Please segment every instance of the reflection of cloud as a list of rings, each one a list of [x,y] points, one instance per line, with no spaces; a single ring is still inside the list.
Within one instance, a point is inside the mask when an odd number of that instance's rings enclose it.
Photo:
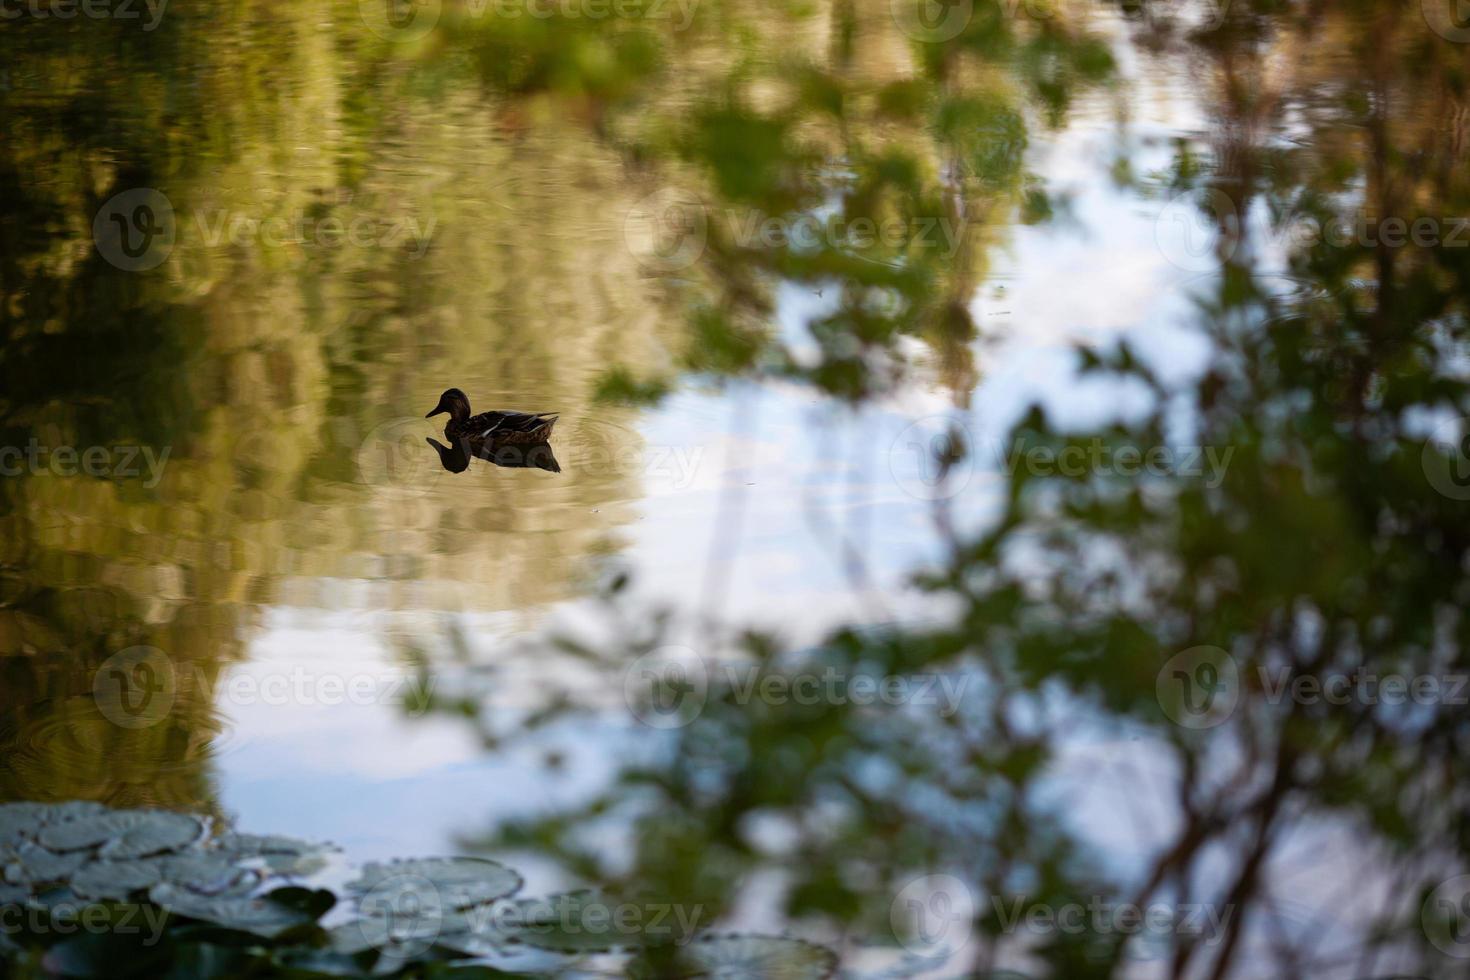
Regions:
[[[482,752],[417,755],[415,766],[399,771],[360,769],[355,765],[368,748],[406,753],[387,744],[393,732],[379,723],[376,735],[363,728],[338,731],[339,737],[368,737],[365,749],[343,749],[344,767],[303,765],[297,754],[299,740],[257,740],[232,759],[224,770],[224,803],[243,827],[288,828],[297,836],[333,840],[358,860],[394,858],[410,853],[450,853],[460,850],[460,836],[482,832],[499,819],[528,816],[572,805],[599,790],[638,749],[630,739],[640,734],[625,722],[603,727],[594,720],[563,725],[527,742],[525,748],[488,757]],[[555,773],[543,767],[543,755],[557,750],[566,762]],[[417,743],[420,752],[435,750],[435,742]],[[454,727],[448,719],[437,724]]]
[[[227,773],[259,777],[294,772],[350,774],[368,781],[398,778],[421,770],[427,758],[439,766],[469,761],[478,755],[481,747],[465,727],[440,718],[408,718],[397,697],[408,689],[399,682],[417,682],[411,669],[387,655],[374,637],[345,629],[303,630],[266,627],[253,641],[248,659],[226,671],[215,688],[215,705],[237,735],[231,755],[221,763]],[[356,678],[386,696],[361,700],[345,692]],[[288,694],[284,699],[264,692],[271,678]]]
[[[484,750],[467,727],[451,718],[404,718],[398,710],[388,706],[251,705],[231,707],[228,718],[240,731],[252,733],[241,736],[233,752],[221,762],[221,769],[228,778],[306,778],[325,773],[371,783],[403,778],[438,768],[469,763],[481,757]]]

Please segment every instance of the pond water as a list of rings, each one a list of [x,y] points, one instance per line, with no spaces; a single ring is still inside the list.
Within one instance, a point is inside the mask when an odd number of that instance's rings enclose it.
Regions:
[[[787,649],[807,648],[844,623],[884,630],[945,620],[955,600],[911,581],[1004,511],[1012,477],[1008,435],[1035,404],[1064,431],[1141,420],[1153,403],[1138,380],[1083,376],[1078,346],[1128,344],[1165,385],[1188,385],[1223,362],[1217,323],[1252,320],[1239,275],[1282,302],[1373,293],[1370,270],[1322,259],[1280,208],[1432,215],[1448,235],[1467,160],[1466,37],[1449,14],[1383,3],[1315,12],[1292,5],[948,4],[915,21],[905,3],[717,4],[535,5],[346,2],[212,5],[175,0],[132,19],[23,13],[0,28],[3,439],[0,556],[0,796],[7,800],[86,800],[204,812],[245,830],[335,841],[357,859],[468,852],[497,822],[556,813],[607,787],[627,758],[659,750],[666,733],[630,720],[623,675],[599,673],[553,639],[612,645],[608,582],[635,616],[672,615],[664,642],[714,658],[738,626],[771,631]],[[560,412],[550,443],[558,468],[440,464],[445,417],[423,417],[454,386],[479,410]],[[1107,868],[1133,868],[1172,836],[1172,816],[1147,817],[1088,788],[1088,831]],[[911,204],[871,210],[930,238],[878,255],[851,223],[853,203],[903,184],[906,160],[921,174]],[[1062,753],[1063,792],[1111,765],[1133,765],[1135,732],[1102,725]],[[885,331],[892,308],[918,296],[961,310],[965,329]],[[581,692],[580,709],[534,733],[524,726],[562,686]],[[1183,400],[1166,412],[1172,443],[1188,448],[1207,409]],[[942,475],[930,450],[957,423],[974,451]],[[1228,455],[1168,459],[1218,487]],[[780,930],[783,917],[746,910],[735,921]],[[749,322],[767,331],[755,356],[740,359]],[[696,326],[711,308],[726,310],[728,333]],[[762,237],[771,216],[797,245]],[[448,704],[472,690],[479,719]],[[1218,177],[1203,197],[1191,177]]]

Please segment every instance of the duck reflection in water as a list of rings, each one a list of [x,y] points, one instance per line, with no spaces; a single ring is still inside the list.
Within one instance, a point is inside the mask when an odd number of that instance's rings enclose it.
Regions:
[[[475,445],[463,440],[456,440],[452,446],[446,446],[431,437],[425,440],[437,451],[443,468],[457,474],[468,468],[471,457],[483,459],[495,465],[510,468],[536,468],[552,472],[560,472],[560,466],[549,444],[545,443],[526,445],[494,445],[486,443]]]

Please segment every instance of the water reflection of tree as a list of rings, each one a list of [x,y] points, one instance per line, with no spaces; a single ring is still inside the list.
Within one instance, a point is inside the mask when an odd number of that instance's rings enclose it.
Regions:
[[[0,160],[6,203],[0,252],[0,445],[143,446],[171,453],[159,483],[39,473],[4,480],[6,590],[0,610],[46,639],[5,648],[15,797],[204,804],[205,741],[219,730],[207,697],[183,698],[166,724],[105,739],[89,695],[94,670],[110,652],[137,642],[158,645],[186,676],[212,678],[241,655],[265,604],[323,604],[321,581],[377,578],[365,617],[407,606],[476,609],[534,607],[569,593],[580,557],[607,547],[606,522],[627,518],[640,475],[623,467],[584,467],[576,484],[525,497],[492,479],[447,484],[427,478],[433,454],[415,439],[422,460],[396,459],[393,472],[365,472],[361,457],[384,424],[421,413],[447,383],[473,384],[478,398],[562,409],[574,458],[588,440],[634,439],[618,409],[590,411],[591,383],[612,350],[632,359],[657,355],[661,315],[642,301],[639,276],[617,233],[588,202],[616,195],[615,158],[579,125],[548,124],[509,137],[486,120],[484,96],[462,64],[449,80],[453,94],[422,88],[349,11],[337,44],[317,28],[329,4],[276,11],[249,5],[221,12],[179,6],[146,38],[114,22],[88,23],[84,32],[22,18],[3,34],[7,133]],[[92,245],[92,217],[111,194],[143,185],[167,193],[178,219],[176,247],[161,268],[142,275],[115,270]],[[230,240],[234,220],[297,216],[417,223],[424,238],[395,247]],[[107,612],[84,615],[66,597],[79,590],[106,597]]]
[[[751,881],[779,881],[781,912],[829,937],[887,931],[890,903],[917,874],[958,874],[975,895],[1025,899],[1053,910],[1094,897],[1230,909],[1229,923],[1209,941],[1177,931],[1160,937],[1165,976],[1372,975],[1436,969],[1432,890],[1467,864],[1464,707],[1449,698],[1410,709],[1365,696],[1347,702],[1268,697],[1259,678],[1284,672],[1316,682],[1366,673],[1451,678],[1466,674],[1467,535],[1462,503],[1435,489],[1434,477],[1465,461],[1424,446],[1428,419],[1470,413],[1460,355],[1470,290],[1470,249],[1281,237],[1305,221],[1433,218],[1442,233],[1470,208],[1470,168],[1465,167],[1466,53],[1393,5],[1290,7],[1233,4],[1219,29],[1186,34],[1155,10],[1147,32],[1161,52],[1201,73],[1212,131],[1182,143],[1171,172],[1141,189],[1160,198],[1182,191],[1225,234],[1196,321],[1216,350],[1203,376],[1181,388],[1161,380],[1128,348],[1089,353],[1088,371],[1142,383],[1158,406],[1146,419],[1093,432],[1061,432],[1036,410],[1012,434],[1034,445],[1160,446],[1181,402],[1193,410],[1189,443],[1235,450],[1224,482],[1017,473],[998,523],[977,537],[952,536],[950,558],[920,581],[958,609],[950,625],[879,635],[842,633],[821,651],[782,655],[771,639],[707,640],[706,655],[729,649],[767,673],[960,671],[978,680],[980,694],[952,719],[831,704],[754,704],[715,678],[698,719],[672,734],[673,752],[624,771],[621,785],[585,809],[500,828],[497,844],[538,849],[613,887],[730,913]],[[1117,930],[1050,931],[1025,944],[981,902],[974,927],[988,936],[960,951],[966,971],[1020,963],[1055,977],[1126,975],[1141,950]],[[1166,810],[1133,828],[1144,858],[1126,866],[1090,847],[1087,821],[1128,816],[1059,806],[1054,776],[1083,741],[1107,739],[1079,776],[1113,778],[1133,764],[1149,777],[1120,786],[1121,797],[1159,785]],[[1177,662],[1184,677],[1216,684],[1235,666],[1234,714],[1206,731],[1161,718],[1159,686],[1174,656],[1202,646],[1226,660]],[[771,311],[745,283],[769,273],[800,279],[812,272],[783,251],[746,254],[715,242],[711,274],[757,321]],[[600,652],[613,675],[662,642],[637,616],[621,622],[626,648]],[[834,394],[862,397],[871,361],[835,372],[831,356],[805,377]],[[1285,241],[1289,289],[1257,263],[1273,260],[1252,222],[1265,203],[1274,241]],[[840,355],[871,323],[846,306],[824,328]],[[632,855],[594,842],[610,813],[632,821]],[[739,103],[703,126],[785,124]],[[811,146],[772,139],[770,152],[805,173]],[[823,270],[855,292],[883,278],[855,267]],[[801,196],[776,179],[754,194],[799,208]],[[744,361],[700,367],[743,371],[767,351],[753,343]],[[752,193],[732,178],[721,197]]]

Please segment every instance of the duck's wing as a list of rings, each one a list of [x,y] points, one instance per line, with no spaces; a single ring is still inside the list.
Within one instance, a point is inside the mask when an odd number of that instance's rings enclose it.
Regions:
[[[467,428],[477,439],[519,432],[531,432],[557,419],[559,413],[531,413],[515,411],[490,411],[474,417]]]

